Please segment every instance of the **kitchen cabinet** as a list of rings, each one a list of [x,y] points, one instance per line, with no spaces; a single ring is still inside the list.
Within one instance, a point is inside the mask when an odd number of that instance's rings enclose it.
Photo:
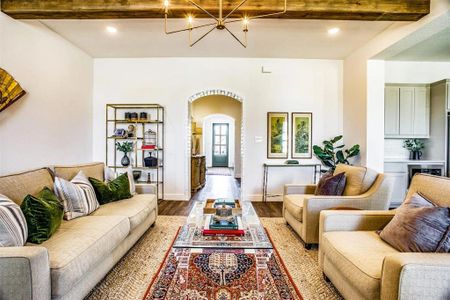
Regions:
[[[385,138],[428,138],[430,134],[430,97],[429,86],[413,86],[387,85],[385,92]]]
[[[394,183],[393,184],[393,189],[391,199],[390,207],[397,207],[401,205],[405,198],[407,192],[409,176],[408,171],[408,167],[406,163],[400,162],[395,162],[391,163],[384,163],[384,173],[387,178],[393,178]]]

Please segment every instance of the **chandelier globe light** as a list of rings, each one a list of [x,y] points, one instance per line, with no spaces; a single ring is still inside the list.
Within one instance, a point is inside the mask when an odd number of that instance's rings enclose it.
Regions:
[[[286,13],[287,9],[287,0],[284,0],[284,7],[282,11],[253,16],[244,15],[239,18],[231,18],[231,16],[241,8],[249,0],[242,0],[235,8],[230,11],[227,15],[223,16],[223,0],[219,0],[219,16],[215,16],[211,13],[192,0],[188,0],[187,2],[213,19],[211,22],[204,24],[193,26],[194,18],[191,14],[187,15],[187,24],[185,28],[168,31],[168,17],[170,4],[169,0],[164,0],[163,4],[164,6],[164,30],[167,35],[183,32],[188,32],[189,38],[189,45],[192,47],[208,35],[215,30],[225,30],[241,45],[245,48],[247,47],[247,36],[250,20],[261,18],[278,16]],[[242,40],[227,27],[228,24],[238,22],[242,22],[243,40]],[[193,30],[206,27],[209,30],[194,41],[192,41],[192,32]]]

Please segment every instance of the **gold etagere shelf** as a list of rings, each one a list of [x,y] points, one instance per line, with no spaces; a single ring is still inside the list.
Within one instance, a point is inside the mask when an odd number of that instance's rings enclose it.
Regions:
[[[116,142],[123,142],[130,141],[134,143],[133,152],[129,154],[133,171],[140,171],[140,176],[135,182],[137,187],[142,186],[142,190],[145,190],[145,186],[151,185],[155,185],[158,198],[160,200],[164,199],[164,107],[158,104],[106,104],[106,120],[105,124],[106,132],[106,165],[112,169],[117,173],[123,173],[128,166],[122,166],[121,163],[122,154],[116,149]],[[150,149],[143,148],[146,134],[150,129],[155,135],[155,149]],[[135,130],[132,136],[128,136],[124,137],[115,135],[117,129],[128,130],[129,125],[133,125]],[[156,159],[156,166],[145,166],[144,160],[148,154]],[[126,113],[137,113],[137,118],[125,118]],[[146,113],[147,117],[145,119],[140,117],[141,113]]]

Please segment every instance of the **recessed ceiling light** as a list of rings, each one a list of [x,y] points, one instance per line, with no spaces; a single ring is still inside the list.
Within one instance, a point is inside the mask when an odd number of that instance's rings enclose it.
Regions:
[[[106,29],[107,32],[111,34],[114,34],[118,32],[116,31],[118,31],[116,27],[111,26],[107,26]]]
[[[328,31],[328,34],[333,35],[338,34],[336,33],[340,32],[340,28],[336,27],[332,28],[331,27]]]

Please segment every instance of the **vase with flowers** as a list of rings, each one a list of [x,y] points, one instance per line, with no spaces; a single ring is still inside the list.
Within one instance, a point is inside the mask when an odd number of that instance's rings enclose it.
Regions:
[[[403,143],[403,148],[404,148],[410,151],[410,157],[408,157],[412,160],[419,160],[421,159],[423,154],[421,150],[423,150],[425,146],[423,141],[419,139],[405,139]]]

